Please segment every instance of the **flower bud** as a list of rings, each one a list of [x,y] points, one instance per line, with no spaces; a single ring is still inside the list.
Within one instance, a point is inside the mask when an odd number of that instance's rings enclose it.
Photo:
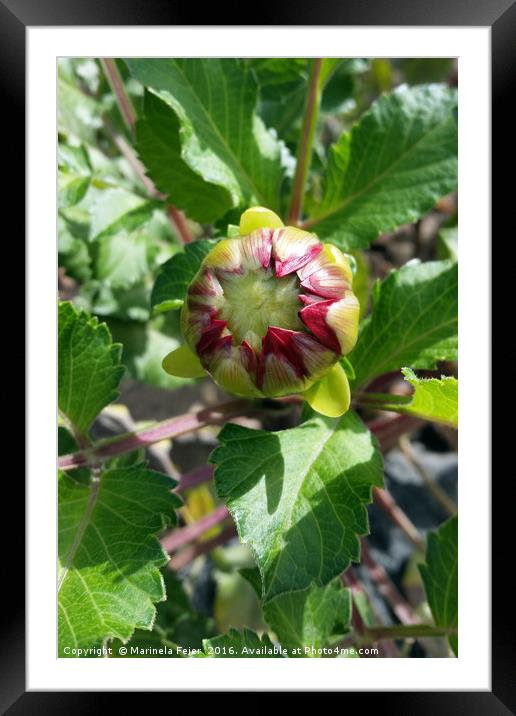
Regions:
[[[284,227],[276,214],[260,208],[260,215],[244,212],[239,230],[251,229],[249,233],[235,238],[221,239],[205,257],[199,270],[190,284],[182,310],[181,325],[185,340],[204,368],[224,390],[241,396],[274,397],[308,391],[335,366],[343,372],[337,360],[352,350],[358,337],[359,303],[352,290],[352,273],[347,257],[332,245],[324,245],[314,234],[291,227]],[[269,224],[260,228],[260,221]]]

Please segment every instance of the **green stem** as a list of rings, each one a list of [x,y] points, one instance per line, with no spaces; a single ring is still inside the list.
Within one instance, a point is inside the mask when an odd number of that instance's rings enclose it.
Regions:
[[[288,224],[297,224],[301,219],[303,200],[307,176],[312,154],[313,142],[322,92],[321,71],[323,62],[322,58],[314,58],[310,78],[306,105],[298,151],[297,161],[288,219]]]

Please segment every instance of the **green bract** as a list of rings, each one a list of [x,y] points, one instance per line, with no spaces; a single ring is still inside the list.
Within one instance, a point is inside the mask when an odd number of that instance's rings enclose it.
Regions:
[[[169,373],[192,377],[208,372],[223,389],[241,396],[260,397],[276,397],[302,392],[317,411],[333,416],[341,415],[349,406],[349,389],[345,372],[337,361],[350,352],[356,343],[360,308],[352,289],[352,273],[348,258],[332,245],[324,245],[314,234],[291,227],[285,227],[274,213],[261,207],[255,207],[242,214],[239,237],[222,239],[208,252],[188,287],[181,317],[182,329],[187,345],[167,356],[162,364]]]

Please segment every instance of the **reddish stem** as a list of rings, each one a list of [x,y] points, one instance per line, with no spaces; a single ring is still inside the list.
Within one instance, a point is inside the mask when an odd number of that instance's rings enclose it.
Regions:
[[[375,504],[384,510],[392,521],[401,529],[411,542],[415,545],[418,550],[425,551],[425,543],[416,527],[399,506],[388,492],[375,487],[373,490],[373,496]]]
[[[176,570],[182,569],[192,562],[196,558],[211,551],[212,549],[225,543],[234,537],[237,533],[234,525],[228,525],[220,534],[209,540],[194,544],[187,547],[172,557],[168,564],[169,568]]]
[[[181,239],[185,244],[193,242],[193,237],[188,226],[184,213],[171,204],[167,204],[167,214],[176,227]]]
[[[163,548],[168,552],[174,551],[188,543],[195,540],[208,530],[226,520],[230,515],[225,505],[220,505],[215,510],[194,523],[180,529],[176,529],[164,537],[161,541]]]
[[[183,474],[179,477],[179,485],[175,488],[175,492],[182,493],[200,484],[207,482],[213,478],[214,468],[210,465],[206,465]]]
[[[136,113],[130,98],[125,89],[124,84],[117,67],[114,59],[105,58],[101,58],[101,63],[105,73],[106,77],[115,96],[122,116],[131,136],[134,134],[134,128],[136,121]]]
[[[72,469],[90,463],[94,464],[111,457],[151,445],[162,440],[178,436],[188,432],[196,430],[209,424],[220,424],[251,410],[253,406],[249,401],[241,400],[236,400],[212,408],[204,409],[195,413],[187,414],[172,418],[135,432],[122,435],[98,443],[93,449],[80,451],[74,454],[59,457],[57,466],[61,469]]]
[[[362,562],[367,568],[380,593],[390,605],[394,613],[402,624],[412,624],[416,622],[412,609],[409,603],[405,600],[389,577],[385,569],[373,558],[367,542],[364,537],[361,542],[361,550]]]
[[[297,161],[288,220],[289,224],[297,224],[301,216],[305,185],[312,153],[312,148],[321,94],[320,79],[323,59],[315,58],[313,62],[303,123],[299,145]]]

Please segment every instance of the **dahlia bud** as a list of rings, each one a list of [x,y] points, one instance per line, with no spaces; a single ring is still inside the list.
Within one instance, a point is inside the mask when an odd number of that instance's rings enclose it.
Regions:
[[[349,389],[345,372],[337,361],[354,347],[357,337],[360,304],[352,291],[352,274],[348,258],[332,245],[324,244],[313,234],[291,227],[285,227],[274,213],[262,208],[253,208],[242,214],[239,237],[223,239],[208,253],[189,287],[181,315],[182,332],[193,355],[184,347],[166,357],[163,366],[170,373],[195,376],[206,370],[223,390],[242,396],[277,397],[302,392],[315,409],[330,415],[340,415],[349,407]]]

